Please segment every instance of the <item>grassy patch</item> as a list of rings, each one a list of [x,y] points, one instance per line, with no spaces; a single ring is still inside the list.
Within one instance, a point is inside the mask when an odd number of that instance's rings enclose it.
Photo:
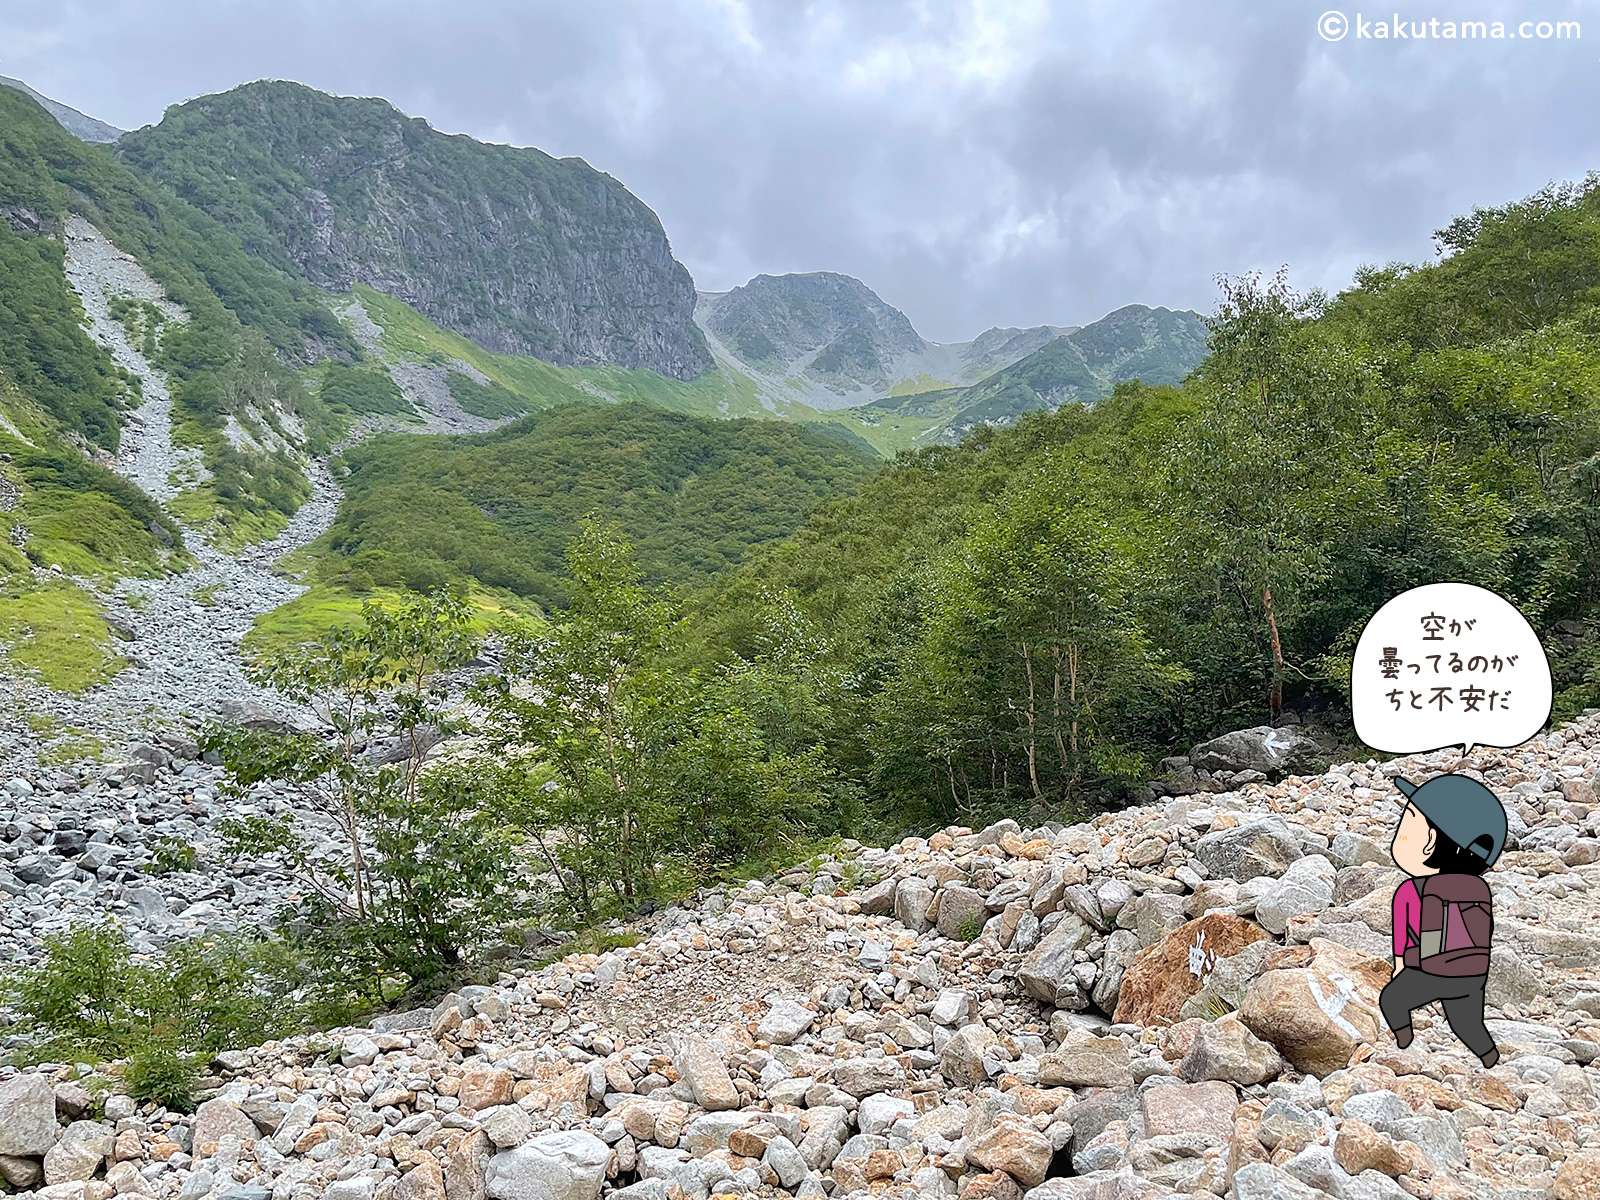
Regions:
[[[287,527],[290,515],[273,508],[261,513],[243,512],[222,504],[213,486],[208,483],[178,495],[168,503],[168,508],[189,526],[208,528],[211,534],[211,540],[220,548],[234,554],[247,546],[270,540]]]
[[[69,583],[46,584],[33,590],[0,592],[0,641],[6,642],[5,656],[10,664],[25,669],[53,690],[80,693],[113,677],[125,662],[110,649],[115,641],[90,594]]]
[[[632,400],[678,412],[711,417],[780,416],[812,420],[818,413],[802,404],[791,404],[780,414],[765,407],[752,380],[714,367],[691,381],[683,382],[650,371],[615,367],[560,367],[531,357],[490,353],[462,336],[437,326],[403,302],[359,284],[354,293],[373,320],[383,328],[383,348],[390,356],[449,368],[453,359],[467,363],[533,409],[577,401],[610,400],[616,402]],[[477,411],[458,395],[457,400],[469,411]]]
[[[315,641],[331,628],[352,626],[360,621],[362,604],[373,599],[386,606],[398,599],[398,592],[381,589],[359,594],[334,586],[318,585],[294,600],[256,618],[250,632],[241,640],[240,651],[249,658],[259,658],[276,651]],[[476,632],[482,634],[497,625],[509,615],[522,619],[541,619],[536,607],[512,597],[477,592],[471,598],[477,614],[474,624]]]
[[[215,607],[217,603],[217,598],[220,593],[226,590],[227,586],[226,582],[215,582],[197,588],[187,594],[189,599],[206,607]]]
[[[71,728],[63,735],[38,751],[36,757],[41,765],[59,766],[82,761],[102,762],[107,758],[105,743],[98,737],[84,730]]]

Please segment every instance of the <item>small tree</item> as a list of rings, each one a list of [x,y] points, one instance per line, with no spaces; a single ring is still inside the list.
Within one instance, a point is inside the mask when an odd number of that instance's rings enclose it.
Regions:
[[[629,546],[616,528],[589,518],[567,550],[570,603],[563,620],[545,632],[524,631],[507,640],[504,674],[490,678],[481,692],[488,705],[489,738],[508,762],[523,764],[515,811],[577,916],[592,921],[606,904],[633,904],[651,892],[663,867],[674,862],[694,868],[732,859],[777,830],[804,822],[831,806],[838,788],[814,748],[790,753],[769,750],[755,721],[739,703],[739,672],[710,676],[686,664],[680,646],[682,627],[675,605],[645,587]]]
[[[505,898],[510,846],[482,775],[467,769],[424,769],[430,751],[449,731],[447,673],[466,664],[477,652],[466,603],[458,594],[406,595],[390,610],[368,601],[358,626],[330,629],[315,645],[272,655],[252,673],[257,681],[313,711],[325,731],[283,733],[215,727],[208,732],[207,747],[219,751],[237,789],[274,779],[288,783],[305,807],[331,822],[341,849],[334,853],[290,813],[229,821],[222,828],[237,853],[278,855],[307,887],[297,917],[317,931],[306,943],[328,967],[346,971],[366,993],[381,999],[383,980],[398,975],[411,985],[460,963],[465,949],[493,935],[514,915]]]

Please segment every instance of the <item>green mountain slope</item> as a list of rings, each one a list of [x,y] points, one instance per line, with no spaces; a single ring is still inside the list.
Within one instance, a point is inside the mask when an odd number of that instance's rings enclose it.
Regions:
[[[1051,341],[1015,363],[966,388],[949,388],[889,397],[835,415],[840,426],[871,431],[877,440],[898,439],[912,444],[955,443],[982,426],[1010,426],[1027,413],[1079,402],[1092,402],[1109,395],[1116,384],[1135,379],[1155,385],[1180,383],[1201,361],[1206,349],[1206,324],[1195,313],[1132,305]]]
[[[360,444],[343,455],[345,499],[332,530],[305,554],[315,585],[305,598],[260,621],[260,637],[271,640],[296,624],[301,609],[328,610],[332,599],[405,584],[415,588],[457,583],[542,607],[564,603],[559,578],[563,552],[583,516],[596,511],[618,522],[636,545],[640,562],[652,580],[695,584],[742,561],[751,549],[791,533],[817,504],[855,490],[882,465],[875,455],[787,421],[701,419],[636,403],[598,404],[591,401],[554,407],[488,434],[449,438],[389,434]]]
[[[656,215],[616,180],[578,160],[442,134],[382,100],[336,97],[290,82],[262,81],[172,107],[159,124],[123,135],[116,150],[127,162],[226,224],[259,259],[337,292],[362,282],[400,299],[489,350],[531,355],[560,364],[611,364],[652,370],[685,381],[712,364],[693,319],[694,291],[688,273],[674,258]]]
[[[1555,682],[1557,721],[1600,703],[1600,187],[1594,180],[1480,213],[1443,231],[1454,253],[1431,265],[1366,270],[1325,308],[1249,278],[1231,283],[1213,319],[1208,357],[1176,387],[1123,382],[1097,403],[1042,407],[1051,395],[1150,361],[1132,334],[1087,345],[1059,342],[981,386],[995,404],[1010,393],[1042,402],[1010,425],[898,457],[858,492],[820,509],[802,528],[710,585],[697,604],[706,641],[727,656],[751,654],[763,596],[786,593],[818,642],[809,677],[858,681],[814,727],[840,769],[870,791],[888,823],[977,823],[1008,812],[1072,812],[1140,797],[1156,761],[1225,730],[1296,717],[1335,734],[1348,725],[1352,646],[1378,605],[1414,586],[1448,579],[1474,583],[1509,598],[1542,634]],[[934,420],[960,399],[950,393],[895,399],[915,419]]]
[[[135,259],[188,314],[189,321],[148,330],[147,350],[171,381],[174,435],[184,444],[200,448],[211,477],[185,498],[189,516],[219,521],[225,539],[267,535],[284,524],[307,490],[293,451],[259,452],[230,442],[229,427],[255,421],[266,408],[285,415],[314,440],[332,429],[320,405],[304,392],[294,365],[330,353],[353,359],[361,352],[313,289],[244,253],[236,238],[204,214],[129,170],[105,148],[81,142],[21,90],[0,87],[0,405],[12,434],[75,463],[85,453],[102,458],[118,448],[124,411],[138,404],[137,383],[84,334],[82,306],[65,277],[62,235],[71,217],[82,217]],[[128,322],[142,319],[136,304],[123,315]],[[175,541],[175,527],[166,524],[160,537]],[[129,510],[141,529],[151,518]],[[154,557],[154,542],[138,555]]]
[[[116,141],[124,131],[43,95],[22,81],[5,76],[0,76],[0,85],[19,90],[34,100],[49,113],[69,132],[83,141],[97,143],[107,143]]]

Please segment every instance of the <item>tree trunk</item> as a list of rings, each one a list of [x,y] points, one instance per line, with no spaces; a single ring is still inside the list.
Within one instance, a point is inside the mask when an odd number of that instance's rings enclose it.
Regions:
[[[1043,795],[1038,781],[1036,736],[1035,690],[1030,651],[1024,643],[1023,654],[1027,678],[1028,692],[1027,717],[1028,733],[1027,755],[1030,781],[1036,799],[1042,799]]]
[[[1269,699],[1272,718],[1275,720],[1282,715],[1283,701],[1283,685],[1284,663],[1279,632],[1270,588],[1264,585],[1262,596],[1267,623],[1269,628],[1272,657],[1272,672]]]

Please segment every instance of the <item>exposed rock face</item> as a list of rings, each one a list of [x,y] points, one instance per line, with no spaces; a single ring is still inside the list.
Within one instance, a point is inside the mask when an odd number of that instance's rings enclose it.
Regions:
[[[1294,727],[1260,726],[1225,734],[1194,747],[1189,756],[1191,765],[1197,770],[1239,772],[1253,770],[1271,776],[1312,769],[1324,753],[1315,740]]]
[[[1116,1011],[1116,1021],[1143,1024],[1177,1021],[1185,1002],[1201,988],[1217,961],[1238,954],[1244,947],[1267,938],[1265,932],[1253,923],[1228,913],[1212,913],[1179,926],[1156,944],[1141,953],[1122,979]]]
[[[359,281],[398,298],[489,350],[533,355],[560,364],[619,364],[689,380],[712,363],[694,319],[695,290],[654,213],[615,179],[574,158],[557,160],[537,150],[490,145],[438,132],[381,100],[333,97],[293,83],[268,80],[171,108],[160,123],[122,137],[118,154],[235,229],[251,253],[324,287],[346,292]]]
[[[1382,961],[1320,938],[1308,948],[1287,949],[1280,960],[1268,959],[1265,971],[1251,985],[1240,1008],[1240,1017],[1255,1035],[1275,1045],[1296,1069],[1324,1076],[1347,1065],[1360,1043],[1377,1041],[1382,1024],[1376,1001],[1380,990],[1389,980],[1389,966]]]

